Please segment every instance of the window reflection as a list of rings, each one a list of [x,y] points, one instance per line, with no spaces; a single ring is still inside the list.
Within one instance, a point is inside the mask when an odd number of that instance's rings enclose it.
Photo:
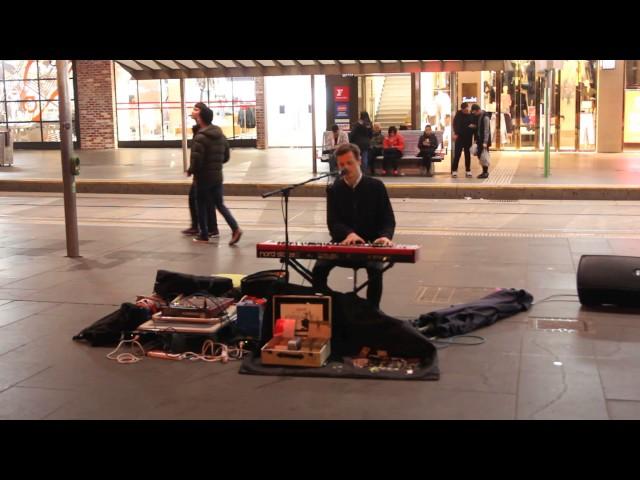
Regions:
[[[182,136],[182,123],[180,103],[180,81],[176,79],[150,80],[135,81],[128,72],[116,64],[116,89],[119,141],[166,140],[180,140]],[[214,112],[213,123],[221,128],[228,139],[256,138],[255,113],[256,100],[255,95],[255,79],[250,77],[246,78],[220,78],[195,78],[185,79],[185,109],[187,132],[187,138],[192,137],[191,128],[193,121],[190,116],[193,105],[199,102],[207,104]]]
[[[59,122],[59,109],[56,60],[3,60],[0,64],[0,128],[11,128],[14,132],[16,142],[59,142],[59,127],[54,126]],[[74,108],[73,71],[72,63],[69,61],[69,91],[72,109]]]

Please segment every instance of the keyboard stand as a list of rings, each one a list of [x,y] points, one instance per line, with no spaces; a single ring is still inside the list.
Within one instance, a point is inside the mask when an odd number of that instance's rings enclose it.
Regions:
[[[290,258],[280,258],[281,262],[287,264],[302,276],[305,280],[309,282],[309,284],[313,284],[313,278],[312,273],[310,270],[300,263],[299,263],[297,259],[288,257]]]
[[[366,286],[368,285],[369,281],[368,279],[364,282],[361,285],[357,286],[357,268],[354,268],[354,286],[353,293],[357,293],[356,294]],[[394,266],[396,264],[393,262],[384,262],[386,263],[381,272],[382,273],[386,272],[388,270]],[[363,267],[358,267],[361,268],[365,268]]]

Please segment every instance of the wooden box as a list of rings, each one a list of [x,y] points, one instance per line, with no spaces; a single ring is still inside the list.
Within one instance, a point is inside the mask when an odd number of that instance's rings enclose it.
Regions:
[[[286,318],[295,320],[295,338],[300,338],[300,347],[293,350],[289,348],[289,343],[293,338],[282,336],[275,336],[261,349],[261,359],[263,364],[272,365],[310,367],[320,367],[324,365],[330,355],[331,323],[331,297],[320,296],[276,295],[273,299],[273,312],[274,332],[277,319]]]

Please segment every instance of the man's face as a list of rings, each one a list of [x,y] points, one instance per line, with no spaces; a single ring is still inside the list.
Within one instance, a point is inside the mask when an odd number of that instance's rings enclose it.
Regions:
[[[470,113],[470,108],[471,107],[467,106],[462,110],[463,113],[468,114]]]
[[[191,116],[191,118],[197,121],[200,117],[200,110],[198,107],[194,106],[190,116]]]
[[[431,127],[429,126],[425,128],[425,132],[426,134],[430,134],[432,131]]]
[[[349,151],[337,157],[337,165],[339,170],[345,170],[345,177],[351,182],[355,181],[359,177],[361,170],[361,160],[357,159],[356,158],[353,152]]]
[[[472,114],[478,117],[479,115],[480,117],[481,110],[477,109],[479,110],[476,110],[472,111]]]

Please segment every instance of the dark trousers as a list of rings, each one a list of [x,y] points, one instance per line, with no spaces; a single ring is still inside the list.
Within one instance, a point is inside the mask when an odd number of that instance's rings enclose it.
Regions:
[[[189,193],[189,207],[191,219],[191,229],[198,229],[198,220],[196,194],[196,190],[195,183],[192,183]],[[211,208],[207,210],[208,216],[208,233],[218,233],[217,218],[215,208]]]
[[[434,156],[435,152],[436,151],[430,150],[426,151],[424,151],[420,152],[420,156],[422,159],[422,166],[426,168],[428,174],[429,171],[430,172],[432,161],[432,157]]]
[[[458,141],[455,142],[454,157],[452,163],[452,172],[458,170],[459,161],[463,150],[464,150],[465,161],[465,165],[466,171],[471,171],[471,164],[470,143],[465,143]]]
[[[201,239],[208,239],[208,233],[207,212],[215,208],[220,212],[231,229],[234,233],[238,229],[238,225],[234,217],[224,203],[223,194],[223,184],[211,186],[196,186],[197,211],[198,215],[198,221],[200,233],[199,234]]]
[[[383,155],[383,149],[378,147],[374,147],[370,150],[369,157],[369,168],[372,175],[375,174],[375,162],[377,157]]]
[[[353,268],[365,268],[368,274],[367,299],[371,305],[378,307],[382,296],[383,278],[382,270],[384,266],[383,262],[371,261],[351,261],[317,260],[312,270],[313,280],[313,287],[321,291],[328,291],[328,277],[331,271],[334,267]]]
[[[383,170],[389,171],[391,166],[393,170],[398,170],[398,161],[402,156],[402,152],[394,148],[389,148],[384,150],[383,155]]]

